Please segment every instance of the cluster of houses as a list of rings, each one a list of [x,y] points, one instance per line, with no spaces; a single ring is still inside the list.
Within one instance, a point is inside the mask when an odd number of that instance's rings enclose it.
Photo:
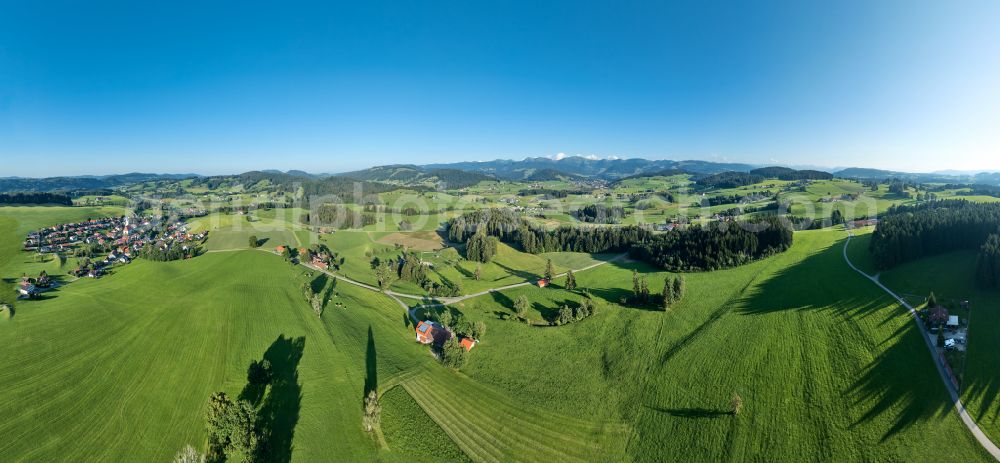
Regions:
[[[82,222],[62,224],[44,228],[28,234],[23,246],[24,250],[42,253],[66,253],[78,247],[95,245],[109,252],[103,259],[91,262],[78,268],[72,272],[75,276],[99,277],[104,273],[104,269],[116,263],[129,264],[147,244],[165,251],[176,243],[181,243],[185,252],[188,248],[187,242],[203,240],[209,232],[190,233],[184,223],[179,221],[163,227],[159,220],[149,217],[143,218],[122,216],[117,217],[94,219]]]
[[[455,336],[450,330],[435,321],[425,320],[419,322],[415,328],[416,340],[418,343],[440,347]],[[478,342],[472,338],[459,336],[459,343],[466,351],[470,351]]]

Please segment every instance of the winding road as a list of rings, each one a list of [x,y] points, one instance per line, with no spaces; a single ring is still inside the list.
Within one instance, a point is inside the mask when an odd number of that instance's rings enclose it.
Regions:
[[[905,307],[913,318],[929,350],[932,359],[962,421],[983,448],[1000,462],[1000,448],[984,433],[964,407],[959,397],[959,393],[950,378],[942,359],[938,354],[932,339],[928,334],[915,309],[898,295],[880,282],[876,276],[872,276],[862,271],[851,262],[848,256],[848,247],[854,234],[848,229],[848,238],[843,247],[843,256],[848,266],[875,284]]]
[[[410,294],[387,290],[348,278],[325,269],[321,269],[304,262],[299,263],[309,269],[322,272],[329,276],[338,280],[390,296],[413,316],[413,312],[409,306],[398,298],[406,298],[420,300],[427,300],[428,296]],[[454,304],[469,299],[492,293],[535,284],[531,280],[493,288],[461,296],[436,298],[434,303],[420,305],[413,308],[436,307]],[[610,259],[592,264],[572,271],[577,272],[586,271],[623,258],[627,255],[623,253]],[[565,276],[566,271],[553,276],[557,278]]]

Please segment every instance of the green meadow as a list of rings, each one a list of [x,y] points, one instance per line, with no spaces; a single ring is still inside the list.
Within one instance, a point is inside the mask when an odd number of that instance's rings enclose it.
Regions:
[[[899,305],[843,263],[844,230],[797,232],[795,245],[785,253],[736,269],[686,275],[687,296],[668,311],[619,304],[631,293],[633,269],[658,293],[669,274],[622,258],[576,275],[578,286],[588,289],[597,303],[597,314],[564,326],[532,326],[509,319],[514,299],[523,295],[532,303],[528,318],[543,321],[562,305],[579,303],[583,295],[563,288],[564,277],[548,288],[526,286],[469,299],[447,308],[486,324],[487,330],[461,370],[448,370],[414,340],[412,321],[396,300],[342,281],[320,319],[301,295],[301,284],[325,284],[327,277],[263,251],[214,252],[188,260],[163,263],[139,260],[102,279],[74,281],[41,300],[17,302],[15,317],[0,324],[0,386],[5,400],[0,403],[0,455],[12,461],[165,461],[186,444],[205,447],[203,414],[211,392],[222,391],[256,405],[267,430],[270,461],[671,461],[761,460],[766,461],[985,461],[987,456],[957,418],[912,320]],[[29,255],[18,250],[28,229],[116,210],[72,208],[0,208],[0,270],[5,278],[18,277]],[[610,260],[613,256],[566,253],[532,256],[505,246],[480,282],[483,289],[528,279],[542,272],[549,257],[560,271]],[[371,272],[364,252],[389,255],[399,251],[358,230],[322,236],[329,246],[347,256],[343,273],[363,281]],[[382,396],[382,424],[376,433],[363,432],[361,398],[370,387]],[[277,379],[264,390],[247,387],[247,366],[260,358],[272,362]],[[983,367],[979,392],[985,398],[993,385]],[[743,398],[743,409],[735,416],[729,403],[734,393]],[[460,261],[435,272],[471,270]],[[232,240],[233,249],[246,249],[246,241],[222,237]],[[452,249],[434,259],[457,259]],[[463,275],[466,292],[478,289]]]
[[[994,441],[1000,440],[1000,379],[997,373],[1000,369],[1000,358],[995,347],[1000,344],[1000,290],[979,288],[975,283],[976,251],[956,251],[929,257],[900,265],[892,269],[880,273],[880,281],[912,302],[918,302],[933,291],[939,302],[951,308],[951,314],[956,314],[968,321],[968,342],[964,361],[955,368],[962,371],[960,392],[963,403],[977,423]],[[970,301],[970,311],[960,310],[961,301]]]

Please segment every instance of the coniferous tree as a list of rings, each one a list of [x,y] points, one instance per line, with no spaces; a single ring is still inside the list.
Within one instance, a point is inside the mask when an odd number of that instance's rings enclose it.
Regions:
[[[546,268],[545,267],[544,278],[550,282],[553,278],[554,271],[553,266],[551,259],[547,259]]]
[[[576,284],[575,277],[572,270],[568,270],[566,275],[566,279],[565,288],[572,291],[576,288]]]
[[[670,305],[674,302],[674,286],[669,277],[664,281],[664,287],[662,295],[663,310],[665,311],[669,309]]]
[[[640,281],[638,273],[635,269],[633,269],[632,276],[633,288],[634,298],[638,301],[641,297],[641,292]]]
[[[679,275],[674,278],[673,284],[673,292],[674,302],[678,302],[682,300],[684,296],[685,288],[685,283],[683,275]]]
[[[523,295],[517,297],[514,303],[515,312],[519,318],[526,320],[527,311],[530,304],[527,297]]]

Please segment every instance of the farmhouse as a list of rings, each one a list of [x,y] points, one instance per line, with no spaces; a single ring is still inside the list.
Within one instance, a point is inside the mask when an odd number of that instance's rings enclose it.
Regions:
[[[477,343],[477,341],[473,339],[467,337],[463,337],[460,341],[460,345],[467,351],[471,351],[471,350]]]
[[[20,297],[31,298],[35,297],[39,293],[35,285],[26,280],[22,281],[18,288],[18,293]]]
[[[948,311],[944,306],[939,306],[930,309],[929,314],[929,320],[932,325],[939,325],[943,324],[948,321],[949,317]]]
[[[545,287],[549,284],[549,280],[542,278],[544,279],[540,279],[537,281],[537,285],[539,288],[543,288]]]
[[[415,330],[416,334],[416,341],[422,344],[432,344],[443,345],[446,341],[452,337],[452,333],[439,324],[429,320],[425,320],[418,323],[418,324]]]

